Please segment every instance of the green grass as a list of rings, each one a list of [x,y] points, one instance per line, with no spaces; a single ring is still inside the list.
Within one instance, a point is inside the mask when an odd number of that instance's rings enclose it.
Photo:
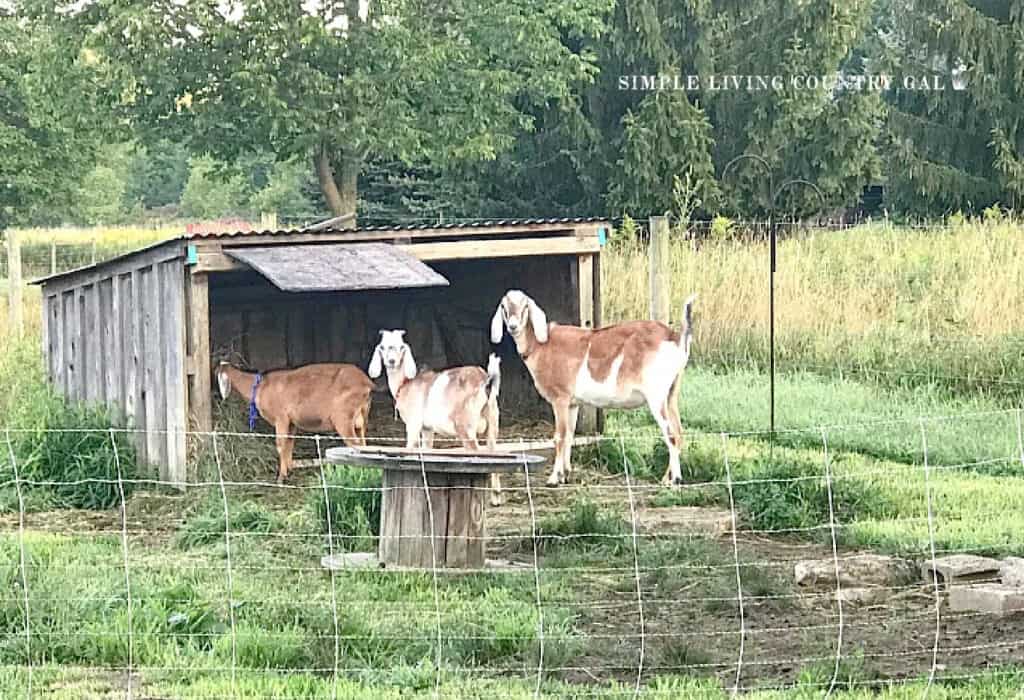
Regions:
[[[777,375],[776,389],[776,417],[777,445],[821,448],[823,427],[830,449],[855,452],[881,459],[909,462],[922,460],[922,415],[930,463],[938,465],[960,465],[996,459],[1020,459],[1016,412],[991,399],[955,397],[939,390],[885,388],[848,379],[837,380],[806,373]],[[751,371],[715,372],[699,367],[699,355],[684,373],[681,395],[681,416],[685,430],[717,434],[698,438],[702,449],[717,451],[721,441],[717,433],[767,433],[769,425],[769,389],[766,375]],[[646,411],[611,412],[608,434],[628,441],[659,435]],[[661,473],[643,464],[636,465],[644,475],[661,477]]]
[[[141,684],[147,697],[169,697],[193,700],[221,700],[226,697],[255,700],[273,697],[282,700],[310,700],[336,697],[342,700],[396,700],[406,698],[497,698],[512,700],[529,700],[535,697],[536,684],[531,678],[506,678],[468,677],[442,672],[438,686],[433,668],[418,666],[395,669],[389,676],[390,683],[370,684],[342,677],[335,683],[331,677],[303,674],[277,676],[240,669],[235,679],[200,672],[181,674],[164,674],[162,678],[144,679]],[[56,700],[77,700],[83,697],[106,699],[124,697],[124,680],[115,673],[105,678],[84,675],[53,666],[33,668],[34,689],[46,688],[46,697]],[[1011,669],[985,671],[970,679],[946,683],[940,681],[929,689],[928,697],[940,700],[1005,700],[1018,697],[1024,674]],[[663,675],[656,679],[642,697],[663,700],[726,700],[731,695],[713,680]],[[927,683],[921,681],[895,687],[873,686],[847,689],[840,682],[831,697],[841,700],[916,700],[923,695]],[[815,700],[821,697],[831,678],[831,672],[814,669],[801,684],[789,691],[755,691],[741,696],[752,700]],[[5,697],[23,697],[28,686],[26,670],[22,669],[0,670],[0,693]],[[586,697],[602,700],[620,700],[633,695],[633,688],[628,682],[587,687]],[[539,697],[550,700],[577,697],[579,689],[571,684],[547,681],[541,685]],[[700,650],[675,652],[690,658],[700,658]]]

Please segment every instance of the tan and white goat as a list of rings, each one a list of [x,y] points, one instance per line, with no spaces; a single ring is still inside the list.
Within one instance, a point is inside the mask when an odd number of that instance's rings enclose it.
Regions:
[[[285,480],[291,467],[294,444],[294,428],[312,432],[335,431],[347,445],[362,446],[366,444],[366,433],[373,383],[358,366],[342,363],[318,363],[291,369],[274,370],[265,374],[242,371],[222,361],[217,368],[216,375],[221,396],[225,400],[234,389],[250,404],[250,429],[253,425],[256,412],[274,426],[279,457],[278,484]]]
[[[681,374],[688,362],[691,342],[691,311],[695,295],[685,301],[682,328],[678,331],[658,321],[634,321],[594,330],[548,322],[545,314],[535,301],[520,290],[510,290],[503,297],[492,319],[491,340],[496,344],[502,340],[503,328],[507,328],[542,397],[552,405],[555,421],[555,460],[547,485],[563,484],[571,470],[571,451],[580,405],[608,408],[632,409],[647,405],[661,430],[669,451],[669,464],[663,481],[670,485],[681,481],[680,455],[682,432],[678,404]]]
[[[370,377],[377,378],[386,369],[388,382],[398,412],[406,427],[407,448],[432,448],[435,433],[445,436],[458,438],[465,449],[480,450],[478,435],[486,433],[487,446],[492,451],[496,449],[499,426],[498,395],[500,387],[500,360],[495,354],[490,355],[486,371],[479,366],[462,366],[439,371],[426,371],[418,373],[411,349],[404,339],[405,330],[382,330],[380,341],[374,350],[368,371]],[[498,474],[491,474],[492,504],[500,503],[500,480]]]

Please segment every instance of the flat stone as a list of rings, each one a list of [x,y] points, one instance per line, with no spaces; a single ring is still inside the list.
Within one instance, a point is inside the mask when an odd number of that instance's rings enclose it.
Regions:
[[[965,586],[955,586],[950,589],[949,596],[949,606],[952,611],[961,612],[980,612],[1002,616],[1020,612],[1024,612],[1024,590],[999,584],[977,584]]]
[[[867,605],[876,604],[887,597],[887,589],[879,587],[851,587],[841,589],[838,597],[844,603],[855,605]]]
[[[1024,589],[1024,558],[1012,557],[1008,557],[1002,561],[1000,569],[1000,579],[1003,585]]]
[[[921,564],[921,571],[923,579],[932,584],[937,576],[939,583],[945,585],[990,582],[998,579],[1001,563],[997,560],[970,554],[957,554],[938,558],[933,563],[930,559]]]
[[[913,566],[908,562],[899,558],[870,554],[851,555],[838,559],[839,569],[839,581],[843,587],[856,588],[870,586],[899,586],[913,577]],[[803,586],[836,586],[836,563],[833,558],[809,560],[797,562],[794,569],[796,584]]]

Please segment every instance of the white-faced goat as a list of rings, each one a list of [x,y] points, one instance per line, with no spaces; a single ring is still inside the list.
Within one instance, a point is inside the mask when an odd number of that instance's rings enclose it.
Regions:
[[[223,361],[217,368],[216,375],[221,396],[226,399],[234,389],[250,404],[250,430],[257,413],[274,426],[276,434],[276,445],[279,456],[278,484],[285,480],[291,467],[294,444],[293,428],[314,432],[334,431],[349,445],[366,445],[366,433],[373,383],[358,366],[341,363],[323,363],[269,372],[264,375],[238,369]]]
[[[682,436],[678,400],[682,371],[688,362],[691,342],[691,312],[695,294],[684,303],[682,328],[678,331],[661,322],[653,321],[628,322],[594,330],[548,322],[545,313],[532,299],[520,290],[510,290],[503,297],[491,322],[491,341],[496,344],[501,341],[504,327],[508,329],[540,395],[552,405],[555,421],[555,458],[548,485],[563,483],[571,471],[571,452],[580,404],[608,408],[634,409],[646,403],[661,430],[669,451],[669,464],[663,481],[670,485],[681,481],[680,454]]]
[[[380,342],[374,350],[368,371],[370,377],[377,378],[386,368],[388,384],[398,412],[406,427],[407,448],[432,448],[435,433],[449,437],[457,437],[465,449],[480,450],[478,435],[485,433],[489,450],[496,449],[499,426],[498,396],[500,385],[500,360],[495,354],[490,355],[487,370],[474,366],[456,367],[437,372],[425,371],[418,374],[412,351],[404,339],[405,330],[382,330]],[[492,504],[500,504],[500,482],[498,474],[492,474]]]

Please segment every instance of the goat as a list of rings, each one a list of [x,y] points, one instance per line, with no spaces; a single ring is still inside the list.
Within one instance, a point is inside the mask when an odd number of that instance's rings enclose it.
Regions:
[[[548,322],[545,314],[535,301],[520,290],[509,290],[501,300],[491,322],[491,341],[496,344],[502,340],[503,327],[508,329],[540,395],[552,405],[555,422],[555,460],[547,484],[552,487],[564,482],[571,471],[571,451],[580,405],[608,408],[634,409],[646,403],[659,427],[669,450],[669,463],[663,482],[673,486],[681,481],[680,454],[682,435],[678,403],[681,373],[689,359],[691,340],[691,310],[696,294],[684,303],[683,325],[679,332],[658,321],[634,321],[592,330]]]
[[[215,371],[222,399],[227,399],[233,389],[250,403],[250,429],[257,413],[274,426],[279,460],[277,483],[283,483],[291,467],[294,444],[293,427],[312,432],[334,430],[347,445],[366,445],[366,434],[373,383],[360,368],[350,364],[336,363],[312,364],[292,369],[275,370],[263,375],[238,369],[226,362],[221,362]]]
[[[368,370],[369,377],[377,379],[386,368],[388,384],[398,412],[406,426],[407,448],[432,448],[435,433],[458,438],[465,449],[479,450],[478,434],[486,432],[487,447],[495,451],[499,427],[498,395],[500,387],[500,359],[494,354],[490,355],[486,371],[478,366],[456,367],[437,372],[425,371],[419,373],[410,348],[404,339],[405,330],[382,330],[380,341],[374,350]],[[498,505],[502,500],[499,474],[491,474],[491,504]]]

